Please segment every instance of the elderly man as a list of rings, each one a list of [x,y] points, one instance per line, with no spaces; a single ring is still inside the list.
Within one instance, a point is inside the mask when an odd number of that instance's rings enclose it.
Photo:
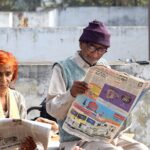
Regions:
[[[72,103],[75,99],[77,95],[85,93],[88,89],[88,85],[83,81],[83,77],[84,79],[86,73],[90,67],[98,64],[99,62],[105,65],[101,58],[107,51],[110,46],[110,34],[107,29],[105,25],[99,21],[95,20],[90,22],[88,26],[84,29],[79,41],[80,50],[72,57],[70,57],[63,61],[58,62],[54,64],[51,78],[50,82],[46,108],[48,113],[53,116],[58,120],[60,137],[60,150],[70,150],[74,148],[77,149],[82,148],[88,150],[94,149],[95,150],[149,150],[146,146],[130,138],[128,138],[119,133],[116,139],[114,139],[112,143],[107,143],[103,141],[93,142],[95,141],[87,142],[82,140],[78,137],[71,135],[62,129],[62,126],[68,111]]]

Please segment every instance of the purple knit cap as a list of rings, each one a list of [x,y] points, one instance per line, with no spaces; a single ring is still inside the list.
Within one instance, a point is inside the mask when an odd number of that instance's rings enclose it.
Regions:
[[[83,29],[83,32],[79,40],[79,41],[86,42],[91,42],[103,45],[103,46],[110,47],[110,34],[108,30],[105,25],[102,22],[95,20],[91,22],[90,22],[88,26],[87,27]]]

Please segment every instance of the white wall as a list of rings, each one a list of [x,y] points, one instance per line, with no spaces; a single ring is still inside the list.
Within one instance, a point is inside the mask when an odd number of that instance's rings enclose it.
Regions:
[[[60,9],[53,9],[48,11],[34,12],[23,12],[24,17],[28,17],[29,27],[46,27],[67,26],[83,26],[87,25],[88,22],[94,19],[96,19],[100,20],[109,25],[116,26],[120,26],[118,25],[125,26],[130,26],[128,25],[135,26],[147,26],[148,22],[148,11],[147,7],[69,7],[65,9],[58,8]],[[0,27],[10,27],[9,22],[12,22],[12,27],[17,27],[19,23],[18,14],[21,12],[13,12],[12,14],[12,18],[9,18],[9,13],[12,13],[10,12],[0,12]]]
[[[23,28],[25,29],[19,28],[0,28],[0,49],[5,49],[14,53],[14,54],[18,59],[20,61],[42,62],[45,61],[56,61],[67,57],[73,54],[77,50],[79,49],[79,44],[78,40],[82,32],[82,28],[68,27],[70,28]],[[148,60],[148,31],[147,27],[110,27],[109,29],[112,35],[111,38],[111,47],[105,57],[106,58],[111,61],[120,59],[124,60],[128,58],[130,59],[143,60]]]
[[[0,12],[0,27],[12,27],[12,13],[10,12]]]
[[[112,35],[111,39],[111,46],[108,56],[106,53],[106,58],[110,59],[111,60],[115,60],[119,59],[123,60],[127,59],[142,60],[148,60],[148,28],[146,27],[112,27],[110,31]]]
[[[119,25],[123,26],[127,26],[131,25],[134,26],[138,25],[140,26],[147,25],[148,19],[148,9],[145,7],[76,7],[78,8],[73,7],[69,7],[65,9],[61,11],[60,10],[59,21],[59,26],[83,26],[87,25],[88,22],[94,19],[97,19],[102,21],[106,24],[114,26],[119,26]]]
[[[23,12],[23,17],[27,17],[28,19],[28,26],[31,27],[48,27],[49,25],[49,12],[45,11],[46,12]],[[19,18],[18,17],[19,12],[14,12],[13,15],[13,21],[12,21],[13,23],[13,27],[18,27],[19,22]]]

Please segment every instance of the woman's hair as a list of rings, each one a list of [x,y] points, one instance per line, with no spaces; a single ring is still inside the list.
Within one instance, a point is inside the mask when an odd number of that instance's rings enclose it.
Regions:
[[[17,79],[18,75],[18,63],[15,57],[12,53],[4,51],[5,50],[0,50],[0,65],[4,65],[8,64],[12,66],[13,68],[13,72],[14,70],[13,76],[11,81],[15,81]]]

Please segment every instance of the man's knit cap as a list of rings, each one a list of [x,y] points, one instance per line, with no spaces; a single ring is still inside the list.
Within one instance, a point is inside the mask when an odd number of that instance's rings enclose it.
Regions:
[[[107,47],[110,47],[110,34],[107,28],[104,24],[105,23],[103,23],[99,21],[95,20],[91,22],[90,22],[88,26],[83,29],[83,32],[80,38],[79,37],[79,41],[86,42],[92,42],[98,44],[100,44]]]

